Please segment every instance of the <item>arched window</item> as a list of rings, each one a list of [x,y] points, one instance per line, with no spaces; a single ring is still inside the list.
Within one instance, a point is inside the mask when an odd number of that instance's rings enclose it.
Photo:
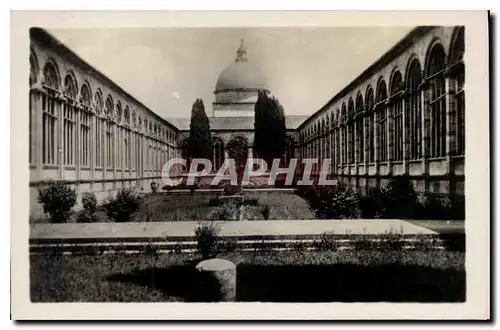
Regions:
[[[452,67],[451,76],[453,80],[455,91],[454,97],[455,97],[454,121],[453,126],[456,127],[456,141],[455,145],[452,149],[452,155],[465,155],[465,94],[464,90],[465,82],[465,70],[463,60],[465,50],[464,27],[459,27],[456,32],[452,44],[452,48],[450,52],[450,66]]]
[[[43,71],[43,78],[44,78],[42,83],[44,87],[54,90],[59,91],[60,80],[57,67],[54,65],[56,64],[51,61],[50,61],[46,63],[46,64]]]
[[[398,71],[393,74],[390,91],[392,97],[394,98],[392,106],[392,118],[394,127],[392,134],[392,159],[395,161],[403,161],[403,99],[401,93],[403,90],[403,85],[401,73]]]
[[[63,105],[63,164],[71,166],[75,165],[76,133],[76,112],[71,102],[65,101]],[[77,90],[76,83],[73,78],[71,74],[67,74],[64,81],[64,89],[63,93],[68,99],[72,100],[76,100],[77,94]]]
[[[103,104],[101,91],[98,89],[95,95],[94,100],[94,106],[96,114],[95,142],[96,143],[95,166],[99,168],[104,166],[103,161],[103,139],[102,135],[103,133],[104,119],[101,117]]]
[[[119,100],[116,105],[116,119],[117,123],[120,123],[122,120],[122,108],[121,103]]]
[[[35,105],[34,99],[39,97],[33,93],[30,88],[29,103],[29,164],[33,163],[33,154],[37,147],[35,142],[33,134],[35,130],[35,123],[33,119],[36,117],[36,113],[37,109],[34,108],[34,103]],[[38,62],[35,53],[31,49],[29,61],[30,63],[30,72],[29,81],[30,87],[37,82],[38,70],[39,72]]]
[[[47,94],[43,94],[42,99],[43,122],[42,131],[42,143],[43,147],[42,154],[42,161],[44,165],[53,165],[57,164],[57,154],[56,150],[58,142],[57,140],[56,142],[58,117],[56,95],[51,91],[59,91],[59,78],[58,71],[54,63],[50,62],[47,62],[44,67],[43,72],[43,87],[47,90]]]
[[[324,150],[324,154],[323,158],[329,158],[331,157],[330,152],[330,118],[329,114],[326,114],[325,129],[325,133],[324,131],[325,137],[324,136],[325,141]]]
[[[340,165],[341,163],[342,151],[341,140],[341,136],[342,132],[340,124],[341,124],[340,113],[340,111],[337,107],[335,114],[335,148],[336,165]]]
[[[348,163],[350,164],[354,164],[355,162],[355,144],[354,146],[355,136],[354,113],[354,103],[352,98],[350,98],[348,104],[347,124],[348,130]]]
[[[370,86],[367,91],[366,97],[365,99],[366,103],[366,107],[365,109],[366,113],[365,120],[367,128],[366,137],[366,141],[368,152],[368,162],[372,163],[375,162],[375,114],[373,111],[375,103],[374,100],[374,94],[373,90]]]
[[[347,152],[348,144],[347,142],[348,140],[347,124],[346,126],[347,120],[347,112],[345,103],[343,103],[342,106],[340,118],[342,135],[342,158],[341,160],[343,165],[348,164]]]
[[[79,150],[80,158],[80,166],[86,167],[90,167],[90,130],[91,114],[89,110],[80,111],[80,146]],[[90,90],[87,84],[83,84],[80,93],[80,99],[83,104],[90,107],[91,103],[91,95]]]
[[[212,139],[213,151],[213,169],[214,171],[218,171],[222,166],[225,160],[224,145],[224,143],[222,139],[216,136],[215,135]]]
[[[356,158],[359,164],[360,163],[364,162],[364,139],[363,110],[364,112],[363,99],[361,93],[358,93],[356,100],[356,108],[355,110],[357,118],[356,119]]]
[[[430,151],[429,155],[431,158],[442,157],[446,156],[446,103],[445,80],[443,75],[445,68],[445,53],[441,44],[435,44],[432,49],[429,56],[426,74],[430,83],[430,125],[431,129],[430,134]]]
[[[378,130],[377,133],[377,141],[378,161],[382,162],[386,162],[388,160],[387,153],[388,144],[387,137],[388,122],[387,121],[387,109],[385,103],[387,96],[387,90],[385,81],[381,80],[378,85],[377,90],[377,96],[376,100],[377,104],[377,110],[376,108]]]
[[[130,124],[130,111],[128,107],[129,106],[126,106],[124,112],[124,119],[127,124]]]
[[[421,151],[422,129],[421,121],[422,117],[421,94],[419,87],[422,82],[421,67],[419,61],[415,59],[409,64],[409,69],[407,73],[407,90],[408,94],[407,103],[407,120],[406,118],[408,128],[407,135],[409,151],[409,160],[417,160],[421,158],[422,150]]]
[[[324,118],[322,118],[321,123],[321,140],[320,138],[321,143],[320,150],[319,159],[319,163],[321,164],[326,154],[326,123]]]
[[[86,83],[84,85],[83,83],[80,93],[80,102],[86,106],[89,107],[93,104],[91,104],[92,101],[90,89]]]
[[[108,116],[108,120],[106,122],[106,168],[113,168],[114,164],[114,154],[113,131],[113,123],[111,119],[113,112],[114,107],[113,100],[110,94],[106,100],[105,107],[105,112]]]

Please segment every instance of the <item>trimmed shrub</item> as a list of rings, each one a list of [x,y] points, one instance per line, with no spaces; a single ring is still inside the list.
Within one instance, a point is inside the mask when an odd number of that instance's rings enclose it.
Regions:
[[[417,218],[421,210],[421,206],[419,202],[418,197],[411,182],[407,176],[400,176],[392,179],[385,189],[382,190],[383,202],[384,206],[383,215],[384,218],[397,218],[402,219],[413,218]]]
[[[111,198],[103,205],[108,217],[112,220],[116,222],[127,222],[131,220],[133,213],[139,209],[141,201],[141,198],[135,194],[132,190],[123,189],[118,191],[116,198]]]
[[[270,215],[270,210],[271,210],[269,206],[268,205],[264,205],[261,210],[262,215],[264,218],[264,220],[268,220]]]
[[[89,192],[83,193],[82,198],[83,211],[79,214],[78,219],[79,222],[87,223],[94,222],[96,221],[97,217],[95,213],[97,209],[97,200],[94,193]]]
[[[231,202],[226,202],[213,210],[209,215],[209,219],[213,221],[239,221],[240,211],[239,205],[235,203]]]
[[[153,182],[150,183],[150,186],[152,193],[156,193],[158,189],[158,183],[153,181]]]
[[[241,193],[241,187],[236,185],[226,185],[224,188],[224,194],[227,196],[231,196],[236,195]]]
[[[212,222],[205,222],[200,224],[195,230],[195,235],[197,242],[196,249],[201,255],[203,259],[207,259],[212,258],[216,256],[218,251],[220,227]]]
[[[76,203],[76,195],[75,190],[70,188],[65,182],[59,181],[51,181],[38,189],[38,201],[43,207],[44,213],[49,214],[51,223],[59,223],[66,222],[70,216],[72,209]]]
[[[318,219],[346,219],[359,217],[358,206],[358,197],[346,184],[340,183],[333,186],[327,186],[317,185],[309,187],[300,188],[298,194],[306,200]]]
[[[339,246],[338,242],[333,234],[323,233],[320,238],[321,239],[313,241],[313,246],[315,250],[320,251],[333,251],[337,250]]]
[[[465,200],[463,196],[455,196],[452,198],[443,198],[438,196],[432,195],[428,195],[423,204],[423,208],[421,217],[424,219],[435,220],[465,220]]]
[[[399,219],[415,219],[420,217],[422,212],[422,207],[411,182],[407,176],[400,176],[392,178],[388,185],[377,188],[370,188],[365,196],[360,196],[359,201],[359,205],[361,217],[368,219],[372,218]]]

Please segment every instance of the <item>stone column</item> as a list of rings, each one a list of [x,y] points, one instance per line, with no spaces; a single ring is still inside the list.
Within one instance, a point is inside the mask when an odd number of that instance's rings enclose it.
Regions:
[[[58,158],[57,163],[59,166],[59,179],[64,180],[64,159],[65,143],[64,139],[65,139],[63,132],[64,124],[64,105],[62,101],[63,97],[61,93],[54,99],[55,105],[55,112],[58,113],[58,127],[56,137],[57,144],[58,148],[56,152]]]
[[[387,161],[388,175],[391,176],[393,172],[392,166],[392,162],[394,155],[393,156],[394,148],[394,120],[393,116],[394,108],[394,103],[393,105],[394,100],[389,99],[386,103],[386,109],[383,111],[386,111],[386,123],[387,127],[386,134],[386,140],[387,146],[385,146],[387,151]]]
[[[36,167],[36,171],[35,178],[31,179],[33,181],[42,179],[43,165],[43,119],[42,98],[46,92],[39,83],[38,83],[31,87],[31,92],[33,96],[32,103],[32,113],[33,123],[32,127],[33,141],[32,152],[33,162]]]
[[[364,142],[363,140],[364,149],[359,152],[364,152],[364,156],[365,176],[369,175],[368,174],[369,152],[369,144],[370,138],[374,139],[373,138],[368,136],[369,135],[369,131],[368,127],[369,123],[369,118],[364,113],[363,118],[364,123],[363,128],[363,136]],[[372,113],[367,113],[370,114]]]
[[[402,136],[403,144],[402,149],[403,155],[403,163],[404,175],[409,174],[409,144],[408,133],[409,129],[408,122],[408,115],[407,110],[409,109],[408,104],[408,95],[404,94],[403,93],[402,100],[402,132],[403,138]]]
[[[91,190],[94,191],[94,187],[96,160],[96,143],[95,139],[96,135],[96,127],[97,123],[96,122],[97,120],[96,113],[90,109],[89,108],[90,118],[89,140],[90,146],[89,144],[90,155],[89,159],[91,171],[90,173],[91,185]]]
[[[378,117],[377,113],[378,109],[374,107],[374,110],[372,114],[373,116],[373,128],[374,132],[373,141],[373,145],[374,157],[375,167],[376,187],[380,187],[379,168],[380,162],[379,155],[380,143],[379,139],[380,135],[379,131],[380,129],[378,122]]]
[[[82,149],[80,129],[81,129],[81,115],[83,108],[81,104],[76,104],[73,108],[76,118],[76,123],[75,127],[76,131],[73,136],[75,136],[75,140],[73,144],[74,157],[75,157],[74,161],[76,169],[76,180],[79,181],[80,179],[81,171],[80,166],[81,168],[81,163]],[[77,184],[79,190],[79,184]]]
[[[117,122],[114,122],[114,124],[112,127],[112,148],[113,150],[111,151],[112,157],[113,177],[113,187],[115,190],[117,186],[116,182],[117,176],[116,177],[117,161],[117,147],[118,147],[117,143],[118,133],[118,129]]]
[[[449,187],[448,192],[450,196],[456,195],[456,181],[453,155],[457,144],[457,127],[458,123],[456,119],[456,100],[455,96],[456,88],[454,81],[450,76],[450,71],[449,68],[446,72],[445,81],[445,91],[446,121],[446,172],[449,176]]]
[[[422,155],[422,175],[424,179],[424,194],[429,193],[429,182],[428,178],[429,172],[429,149],[430,131],[429,100],[429,96],[428,83],[424,80],[420,86],[419,84],[418,90],[421,94],[421,110],[422,118],[421,122],[422,128],[421,127],[422,133],[421,149]]]

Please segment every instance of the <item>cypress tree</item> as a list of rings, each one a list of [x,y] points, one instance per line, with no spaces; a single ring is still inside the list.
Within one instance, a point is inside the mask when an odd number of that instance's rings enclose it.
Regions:
[[[190,158],[203,158],[212,159],[212,141],[209,120],[205,111],[203,102],[201,99],[197,99],[193,104],[191,113],[190,132],[188,146],[188,153]]]
[[[275,97],[269,97],[266,92],[259,92],[257,103],[255,106],[255,121],[254,125],[255,133],[255,149],[258,155],[262,158],[271,166],[273,158],[282,158],[286,147],[286,127],[284,111],[283,107]]]

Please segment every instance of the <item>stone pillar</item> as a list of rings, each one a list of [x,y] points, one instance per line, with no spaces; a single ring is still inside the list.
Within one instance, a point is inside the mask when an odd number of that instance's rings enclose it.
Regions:
[[[112,148],[113,150],[111,151],[112,157],[113,177],[113,188],[116,189],[117,185],[115,179],[116,181],[117,156],[117,151],[118,127],[116,122],[115,121],[112,127]]]
[[[72,147],[74,152],[73,154],[75,158],[74,162],[76,169],[76,180],[78,181],[80,180],[81,168],[80,170],[81,164],[81,155],[82,149],[80,132],[81,126],[81,115],[83,108],[81,104],[76,104],[75,102],[75,106],[71,105],[75,113],[76,119],[76,123],[75,127],[76,131],[74,135],[75,136],[75,140]],[[80,191],[80,184],[77,184],[77,192]]]
[[[95,190],[94,183],[95,178],[96,156],[96,139],[95,141],[96,135],[97,121],[98,119],[95,112],[90,110],[89,108],[91,118],[90,120],[89,139],[89,143],[90,155],[89,159],[91,171],[90,172],[91,186],[91,190],[94,191]]]
[[[39,180],[42,178],[43,168],[43,119],[42,98],[45,93],[45,91],[39,83],[38,83],[32,87],[32,92],[33,97],[32,102],[33,128],[32,126],[33,141],[32,152],[33,162],[36,167],[36,173],[35,178],[31,179],[31,181]]]
[[[364,157],[365,175],[366,177],[368,174],[369,152],[369,144],[370,138],[374,139],[373,138],[368,136],[369,130],[368,131],[369,120],[368,116],[364,115],[363,118],[364,123],[363,128],[363,136],[364,142],[363,140],[364,150],[359,151],[364,153]],[[369,115],[372,113],[368,113]]]
[[[387,127],[386,134],[386,140],[387,146],[385,146],[387,153],[387,161],[388,175],[391,176],[393,171],[392,166],[392,160],[394,156],[393,154],[394,148],[394,120],[393,115],[394,109],[393,100],[388,100],[386,103],[386,109],[383,111],[386,111],[386,123]]]
[[[422,133],[421,149],[422,155],[422,175],[424,179],[424,194],[429,193],[429,182],[428,178],[429,172],[429,147],[430,133],[429,98],[428,83],[424,80],[418,88],[421,94],[421,110],[422,118],[421,122],[422,128],[421,127]]]
[[[54,99],[55,105],[55,111],[58,115],[57,129],[56,140],[57,144],[56,144],[58,148],[56,152],[58,158],[56,163],[60,166],[58,168],[59,172],[59,179],[64,180],[64,156],[65,144],[63,131],[64,117],[64,108],[63,110],[64,104],[62,103],[63,97],[61,93]]]
[[[198,301],[215,302],[232,302],[236,301],[236,265],[227,260],[221,259],[211,259],[200,262],[196,267],[197,273],[197,290],[195,299]]]
[[[379,168],[380,161],[379,156],[380,142],[379,140],[380,134],[379,132],[380,128],[378,123],[377,108],[375,108],[372,114],[374,118],[373,123],[374,134],[373,139],[374,158],[375,166],[376,187],[380,187]]]
[[[456,97],[455,99],[456,86],[453,79],[450,76],[449,68],[446,73],[445,82],[445,94],[446,102],[445,101],[446,110],[446,172],[449,176],[449,183],[448,192],[450,196],[456,195],[456,181],[453,157],[457,144],[457,127],[458,123],[456,119]]]
[[[409,141],[408,137],[409,129],[408,122],[409,124],[408,117],[409,117],[407,111],[409,109],[408,104],[408,98],[406,94],[403,94],[402,99],[402,135],[403,135],[402,139],[403,143],[402,147],[403,157],[403,171],[405,175],[409,173]]]

